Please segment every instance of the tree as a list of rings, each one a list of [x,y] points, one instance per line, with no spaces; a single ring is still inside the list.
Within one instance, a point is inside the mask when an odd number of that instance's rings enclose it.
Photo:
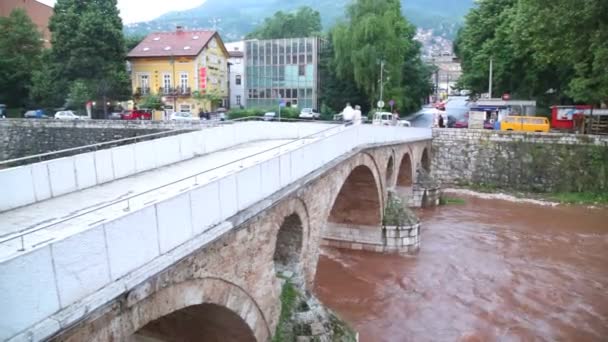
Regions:
[[[125,41],[125,50],[127,54],[141,42],[146,37],[143,35],[125,35],[124,39]]]
[[[263,24],[245,37],[248,39],[268,39],[291,38],[318,36],[322,29],[320,12],[314,10],[309,7],[301,7],[294,13],[285,13],[281,11],[276,12],[273,17],[266,18]]]
[[[223,98],[214,91],[206,92],[195,91],[192,93],[192,97],[203,110],[207,111],[207,108],[209,111],[213,110],[213,105],[218,103]],[[209,105],[209,108],[206,106]]]
[[[85,109],[86,103],[91,100],[92,94],[91,88],[85,81],[81,80],[77,80],[72,83],[70,87],[68,96],[67,101],[67,107],[71,109],[77,110],[81,110]]]
[[[340,79],[335,70],[336,61],[334,59],[335,54],[332,39],[332,31],[330,31],[327,37],[325,45],[321,53],[319,63],[319,74],[321,87],[320,92],[321,96],[320,99],[322,110],[322,114],[336,113],[341,112],[347,102],[353,104],[361,104],[363,112],[367,112],[370,108],[366,95],[358,88],[351,74],[345,75]],[[325,117],[325,119],[331,119],[331,117]],[[328,109],[323,110],[324,106]],[[330,113],[323,113],[324,111]]]
[[[104,114],[107,114],[107,100],[126,100],[129,93],[125,62],[126,52],[124,37],[122,31],[122,24],[116,4],[116,0],[101,0],[91,1],[69,0],[58,0],[54,8],[54,14],[51,18],[49,27],[52,33],[52,59],[61,78],[71,83],[77,80],[81,80],[89,84],[95,98],[104,105]]]
[[[60,78],[57,69],[53,63],[50,56],[51,52],[50,50],[45,50],[42,55],[41,60],[41,64],[43,67],[33,71],[31,84],[29,88],[29,102],[32,107],[46,108],[49,109],[61,107],[65,104],[65,98],[58,89],[64,89],[68,88],[68,83],[64,80]]]
[[[419,55],[420,45],[414,41],[415,29],[402,15],[400,0],[356,0],[347,10],[347,22],[339,24],[333,29],[333,44],[335,51],[335,65],[338,77],[344,80],[352,77],[357,87],[367,95],[370,104],[373,108],[376,101],[380,99],[380,80],[382,72],[384,89],[383,99],[395,99],[397,107],[408,111],[417,109],[422,97],[416,98],[428,89],[428,81],[421,78],[425,73]]]
[[[608,99],[608,77],[605,71],[608,66],[608,3],[603,0],[576,1],[572,0],[557,0],[549,2],[541,0],[482,0],[466,17],[465,25],[459,33],[455,43],[455,50],[462,62],[463,74],[461,85],[479,94],[487,90],[490,58],[494,63],[494,95],[508,92],[517,97],[536,99],[541,106],[578,102],[597,104]]]
[[[139,105],[140,108],[151,109],[153,109],[158,110],[162,108],[162,99],[157,95],[150,94],[145,96],[144,96],[142,100]]]
[[[0,102],[8,104],[10,106],[22,106],[26,104],[29,96],[29,89],[32,83],[32,71],[40,69],[40,60],[43,48],[42,35],[23,9],[14,9],[8,17],[0,17]]]

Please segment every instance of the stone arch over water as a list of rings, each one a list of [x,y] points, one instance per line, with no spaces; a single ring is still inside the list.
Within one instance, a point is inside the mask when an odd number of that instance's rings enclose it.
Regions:
[[[130,320],[135,330],[128,341],[148,341],[146,337],[164,341],[248,341],[267,341],[271,335],[265,318],[256,302],[240,287],[227,281],[217,278],[205,278],[185,281],[162,289],[141,301],[137,304],[136,315],[130,310],[122,315],[131,313]]]
[[[297,213],[293,213],[285,218],[280,226],[277,236],[273,258],[275,270],[277,273],[282,272],[291,272],[295,274],[300,272],[302,246],[303,244],[303,225],[302,221]]]
[[[394,171],[395,166],[394,165],[394,160],[393,156],[390,156],[388,162],[387,161],[386,174],[385,180],[386,182],[386,188],[390,188],[392,186],[392,182]]]
[[[359,226],[372,226],[379,228],[381,223],[382,209],[379,187],[372,171],[368,166],[363,165],[359,165],[352,170],[344,182],[334,202],[328,218],[328,223],[347,224]]]
[[[187,307],[173,312],[147,324],[138,331],[130,340],[139,342],[162,341],[185,341],[183,342],[208,341],[243,342],[255,342],[256,338],[253,332],[245,320],[241,318],[238,314],[227,308],[216,304],[208,304],[207,303]]]
[[[430,173],[431,166],[431,162],[428,148],[424,148],[421,158],[419,166],[426,174]]]
[[[413,172],[412,161],[409,153],[405,153],[402,158],[398,171],[397,181],[396,183],[397,187],[411,187],[413,183],[414,176]]]

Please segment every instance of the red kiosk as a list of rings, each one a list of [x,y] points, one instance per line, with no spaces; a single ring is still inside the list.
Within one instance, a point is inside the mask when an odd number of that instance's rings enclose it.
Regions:
[[[555,106],[551,107],[552,113],[551,128],[559,130],[574,130],[574,122],[577,117],[581,117],[583,118],[591,113],[592,106],[588,105],[573,105],[571,106]]]

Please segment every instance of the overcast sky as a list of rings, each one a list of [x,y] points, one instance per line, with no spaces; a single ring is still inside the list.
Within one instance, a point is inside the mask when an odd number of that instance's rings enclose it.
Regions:
[[[118,0],[118,6],[124,23],[127,24],[131,23],[151,20],[167,12],[183,10],[196,7],[203,3],[206,0]],[[53,6],[56,0],[37,0],[48,5]]]

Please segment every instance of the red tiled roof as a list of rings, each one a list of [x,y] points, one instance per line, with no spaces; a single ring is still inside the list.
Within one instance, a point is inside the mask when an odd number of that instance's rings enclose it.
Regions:
[[[130,51],[127,57],[155,57],[178,56],[197,56],[216,33],[216,31],[174,31],[172,32],[157,32],[149,34],[146,38]]]

